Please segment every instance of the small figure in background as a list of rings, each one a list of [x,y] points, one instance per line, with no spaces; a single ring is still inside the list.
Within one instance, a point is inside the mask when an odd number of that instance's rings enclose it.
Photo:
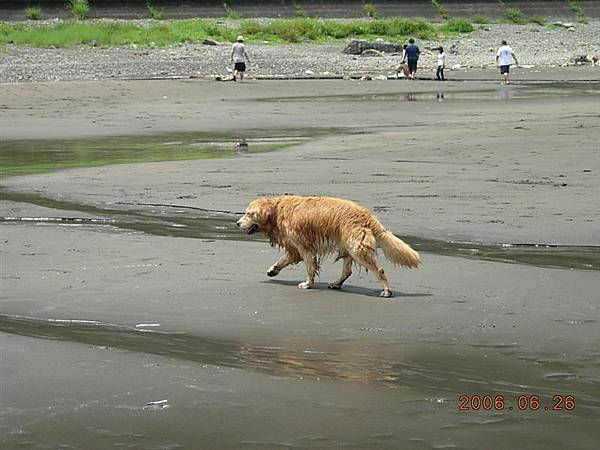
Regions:
[[[446,57],[446,55],[442,46],[441,45],[438,49],[437,62],[437,66],[436,77],[438,81],[445,81],[444,72]]]
[[[420,49],[415,43],[414,39],[410,37],[409,44],[405,51],[408,64],[409,76],[408,78],[414,80],[416,76],[417,68],[417,64],[420,54]]]
[[[243,43],[244,39],[240,34],[232,47],[231,62],[234,64],[233,81],[237,81],[237,77],[239,74],[240,81],[243,81],[244,75],[246,68],[246,62],[250,63],[250,59]]]
[[[403,47],[402,58],[400,63],[396,68],[396,79],[398,79],[400,73],[403,73],[404,77],[407,78],[409,74],[406,58],[406,49],[408,45],[404,43]]]
[[[510,46],[508,46],[506,40],[502,40],[502,46],[498,50],[496,58],[496,62],[500,68],[501,80],[501,84],[510,84],[509,75],[510,70],[510,66],[513,62],[518,66],[518,62],[513,50]]]

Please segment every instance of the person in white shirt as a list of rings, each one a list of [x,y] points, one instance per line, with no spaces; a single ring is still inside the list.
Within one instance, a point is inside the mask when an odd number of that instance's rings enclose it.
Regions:
[[[237,42],[233,44],[232,49],[231,57],[231,61],[234,65],[234,71],[233,80],[236,81],[238,74],[242,82],[246,68],[246,62],[250,63],[250,59],[248,55],[245,47],[243,43],[244,39],[241,35],[237,37]]]
[[[408,78],[409,73],[407,64],[406,59],[406,49],[408,45],[404,43],[402,51],[402,56],[400,64],[396,67],[396,79],[400,78],[400,73],[402,73],[405,78]]]
[[[437,56],[437,66],[436,77],[438,81],[445,81],[444,72],[446,57],[443,47],[440,46],[438,49],[439,52]]]
[[[502,40],[502,46],[498,50],[496,57],[496,63],[500,66],[501,80],[501,84],[510,84],[509,78],[510,66],[513,62],[518,66],[518,62],[513,50],[510,46],[508,46],[506,40]]]

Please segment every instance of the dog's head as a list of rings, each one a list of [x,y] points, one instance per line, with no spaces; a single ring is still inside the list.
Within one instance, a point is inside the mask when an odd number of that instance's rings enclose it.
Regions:
[[[246,209],[244,216],[237,221],[237,225],[245,232],[250,235],[259,231],[267,233],[273,228],[272,223],[274,215],[274,202],[270,199],[262,198],[251,202]]]

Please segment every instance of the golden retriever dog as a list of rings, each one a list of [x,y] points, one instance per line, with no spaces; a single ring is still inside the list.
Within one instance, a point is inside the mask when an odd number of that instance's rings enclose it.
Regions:
[[[243,216],[236,224],[249,235],[261,231],[268,237],[272,245],[276,245],[284,250],[285,254],[267,270],[267,276],[275,276],[286,266],[304,261],[307,269],[307,279],[297,286],[305,290],[313,287],[315,277],[318,273],[321,259],[331,253],[337,253],[336,261],[343,258],[343,269],[340,278],[329,285],[330,289],[339,289],[352,272],[352,263],[359,264],[375,274],[383,286],[382,297],[390,297],[392,293],[383,269],[378,264],[375,258],[377,247],[382,248],[385,257],[396,265],[412,268],[417,267],[421,261],[418,253],[391,232],[387,231],[375,216],[367,209],[349,200],[325,197],[285,196],[257,199],[249,204]]]

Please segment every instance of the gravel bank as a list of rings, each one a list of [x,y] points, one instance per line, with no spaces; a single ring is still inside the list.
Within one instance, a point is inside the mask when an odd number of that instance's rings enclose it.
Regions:
[[[0,54],[0,82],[91,80],[112,78],[185,77],[208,77],[227,74],[229,59],[229,43],[218,46],[210,46],[199,44],[185,44],[162,48],[137,48],[133,46],[109,49],[85,46],[69,49],[44,49],[12,46],[8,45]],[[481,26],[472,34],[444,42],[422,41],[417,43],[423,47],[443,44],[448,49],[447,67],[460,65],[460,70],[479,69],[494,66],[495,52],[501,39],[506,39],[513,47],[521,64],[544,68],[561,66],[573,62],[577,55],[600,54],[600,20],[586,24],[575,24],[574,29],[542,27],[532,24],[522,26],[502,24]],[[248,45],[252,63],[249,69],[249,76],[304,76],[308,70],[317,75],[331,75],[392,74],[399,58],[395,55],[369,58],[342,54],[343,44],[326,44],[268,45]],[[424,53],[420,62],[421,76],[428,76],[428,72],[434,69],[435,55]]]

